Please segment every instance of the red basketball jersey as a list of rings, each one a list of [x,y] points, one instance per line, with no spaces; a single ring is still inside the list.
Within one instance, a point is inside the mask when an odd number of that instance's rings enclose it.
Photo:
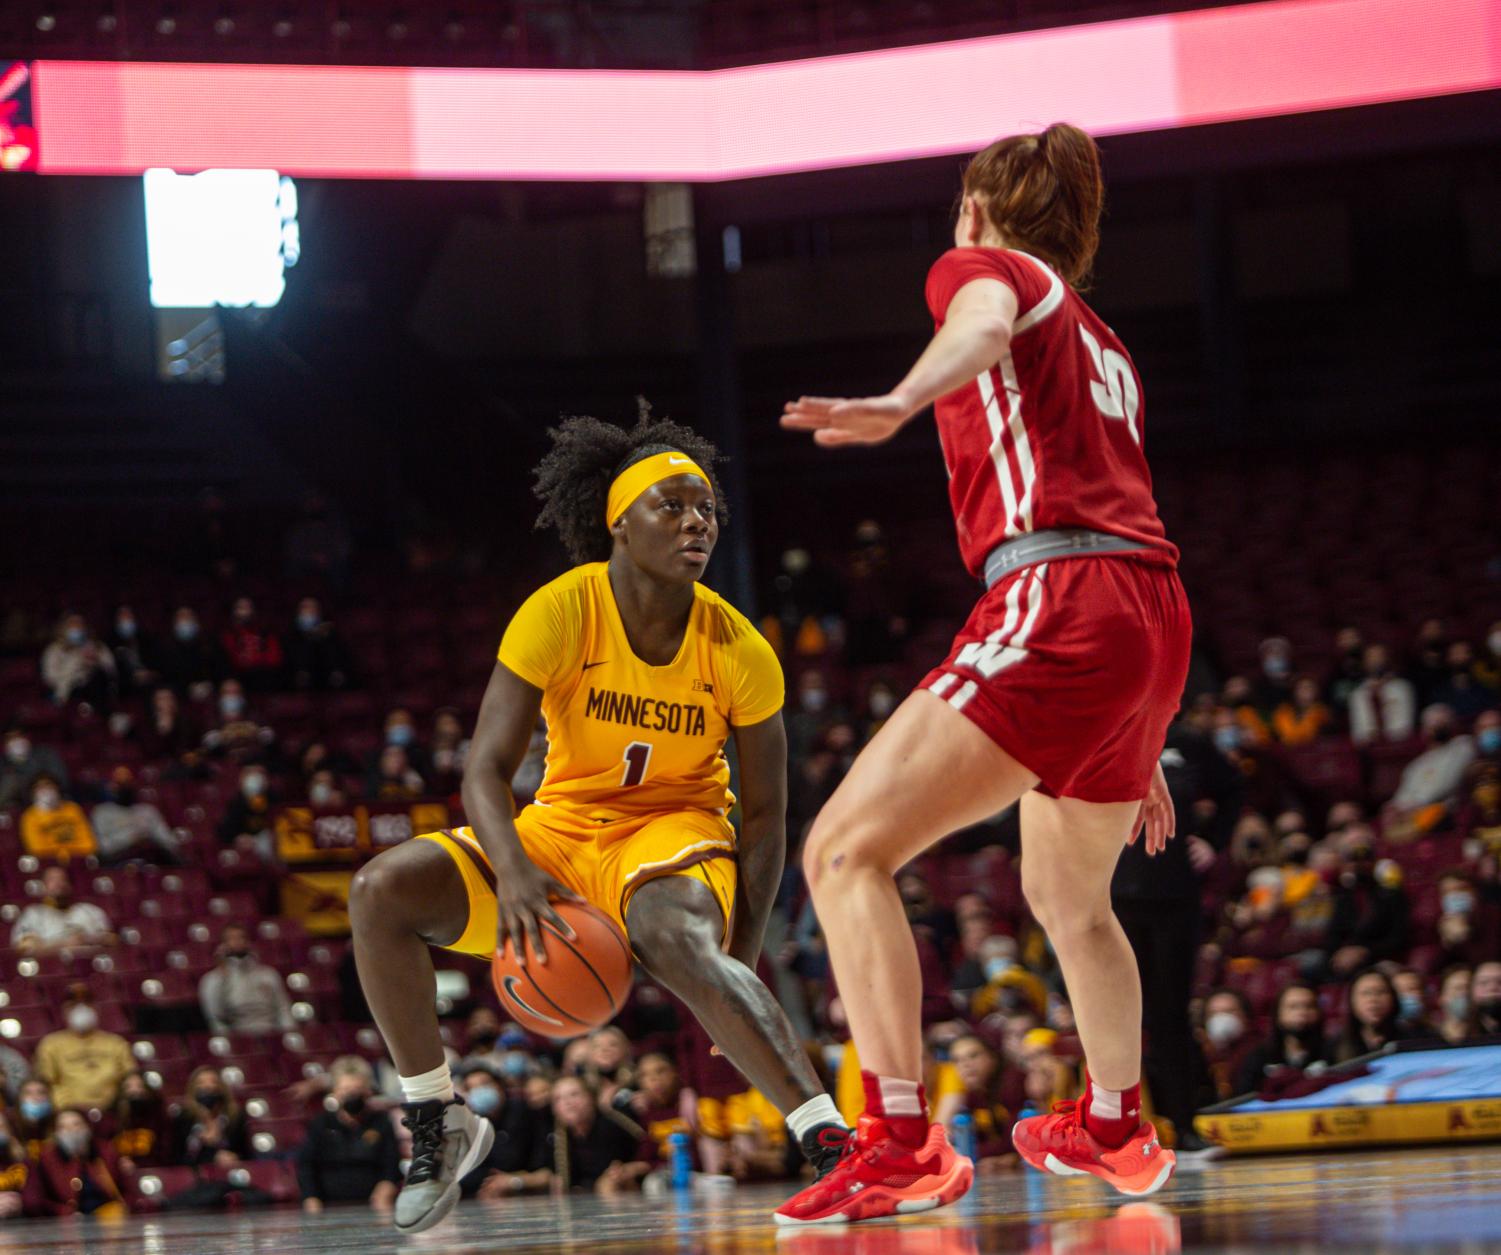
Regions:
[[[1015,250],[964,248],[947,251],[930,270],[925,294],[937,327],[942,327],[951,299],[967,283],[984,277],[1001,281],[1015,292],[1019,311],[1007,351],[993,367],[935,403],[936,420],[950,481],[950,494],[963,561],[973,574],[981,577],[987,555],[1003,541],[1031,532],[1055,528],[1086,528],[1141,542],[1173,565],[1178,557],[1158,517],[1143,449],[1142,390],[1133,363],[1118,338],[1068,285],[1039,259]]]

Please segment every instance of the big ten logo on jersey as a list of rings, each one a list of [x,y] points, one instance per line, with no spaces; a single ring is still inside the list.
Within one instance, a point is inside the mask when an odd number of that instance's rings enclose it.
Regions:
[[[1140,435],[1137,423],[1139,408],[1139,394],[1134,374],[1127,358],[1113,349],[1103,347],[1086,326],[1080,324],[1079,330],[1093,367],[1094,375],[1090,383],[1091,395],[1098,409],[1107,418],[1124,420],[1133,439],[1140,444]]]

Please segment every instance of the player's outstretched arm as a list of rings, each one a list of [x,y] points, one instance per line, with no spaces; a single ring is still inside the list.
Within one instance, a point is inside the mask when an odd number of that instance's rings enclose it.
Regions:
[[[1013,289],[996,279],[977,278],[962,286],[949,304],[943,325],[912,369],[897,387],[884,396],[860,398],[802,397],[786,404],[780,425],[788,429],[812,431],[817,444],[833,447],[881,443],[889,438],[916,415],[939,398],[970,382],[1001,359],[1007,348],[1019,307]]]
[[[525,854],[514,824],[515,809],[511,783],[526,754],[541,707],[542,691],[497,661],[486,690],[465,767],[462,794],[466,815],[496,874],[498,913],[497,950],[510,938],[521,962],[525,964],[527,939],[542,962],[547,962],[539,919],[546,919],[570,938],[573,931],[550,906],[550,898],[577,898],[573,893],[539,870]]]
[[[787,742],[781,711],[758,723],[734,729],[740,771],[742,823],[738,844],[739,887],[729,953],[754,971],[761,951],[765,928],[781,882],[786,850]]]

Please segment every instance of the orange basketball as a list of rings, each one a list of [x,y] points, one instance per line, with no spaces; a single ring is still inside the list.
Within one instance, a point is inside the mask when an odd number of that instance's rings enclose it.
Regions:
[[[528,941],[525,967],[518,963],[512,941],[508,939],[504,950],[496,952],[492,961],[492,977],[504,1013],[530,1032],[553,1038],[571,1038],[608,1023],[623,1006],[632,982],[632,959],[627,940],[617,925],[595,906],[585,903],[555,901],[552,906],[576,934],[571,941],[547,921],[540,921],[548,962],[542,964]]]

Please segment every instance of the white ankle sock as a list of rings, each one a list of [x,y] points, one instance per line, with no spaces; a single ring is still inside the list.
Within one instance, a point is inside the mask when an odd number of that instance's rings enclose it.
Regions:
[[[843,1127],[844,1121],[829,1094],[821,1094],[804,1103],[786,1116],[786,1122],[793,1135],[794,1139],[800,1142],[805,1132],[822,1124],[834,1124]]]
[[[1122,1107],[1123,1093],[1099,1087],[1090,1081],[1088,1110],[1099,1119],[1117,1120],[1122,1118]]]
[[[446,1103],[455,1098],[451,1071],[447,1061],[427,1072],[412,1077],[400,1076],[399,1080],[404,1101],[410,1103],[441,1099]]]

